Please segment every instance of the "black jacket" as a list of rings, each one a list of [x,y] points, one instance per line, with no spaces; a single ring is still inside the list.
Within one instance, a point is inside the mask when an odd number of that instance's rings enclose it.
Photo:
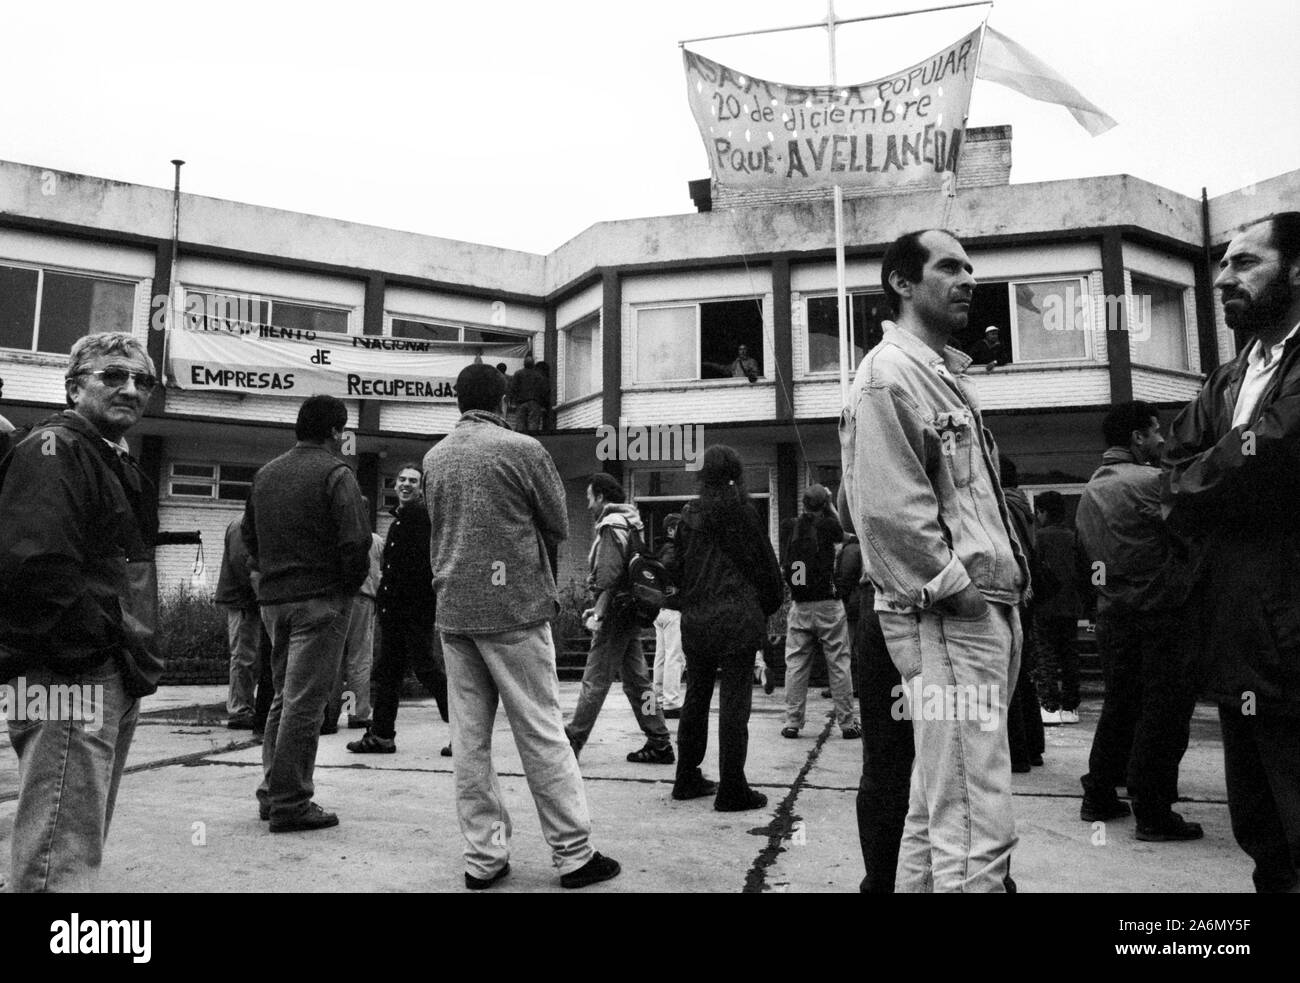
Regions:
[[[804,560],[806,567],[802,572],[792,571],[792,564],[801,558],[793,540],[800,519],[788,519],[782,523],[781,534],[782,559],[781,569],[791,590],[791,597],[798,602],[813,602],[835,599],[837,595],[834,576],[835,546],[843,540],[844,534],[839,520],[830,514],[816,516],[814,526],[817,542],[817,550]]]
[[[1164,450],[1161,511],[1174,530],[1192,537],[1195,558],[1200,560],[1194,607],[1203,612],[1208,694],[1219,701],[1241,707],[1253,699],[1257,712],[1300,714],[1300,338],[1296,336],[1285,346],[1281,362],[1249,425],[1233,427],[1231,422],[1250,347],[1212,373],[1198,396],[1175,418]]]
[[[766,632],[766,617],[780,607],[783,597],[780,571],[766,531],[752,506],[746,506],[729,516],[726,528],[708,520],[696,502],[685,505],[675,541],[664,552],[664,562],[674,582],[679,585],[683,646],[687,651],[702,650],[752,659]]]
[[[408,505],[399,505],[390,511],[394,518],[388,529],[384,547],[382,576],[376,599],[380,616],[396,616],[415,619],[422,623],[433,624],[436,611],[430,557],[430,520],[423,499],[416,499]]]
[[[154,692],[164,667],[155,642],[158,601],[153,551],[156,538],[155,489],[133,461],[110,446],[87,420],[69,409],[49,417],[15,448],[0,468],[0,677],[4,681],[37,666],[68,674],[89,671],[112,659],[119,665],[128,694],[138,697]]]

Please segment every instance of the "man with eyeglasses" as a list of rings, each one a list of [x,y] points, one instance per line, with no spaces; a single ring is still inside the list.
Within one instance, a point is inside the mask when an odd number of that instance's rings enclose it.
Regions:
[[[0,677],[6,684],[9,737],[19,760],[19,793],[12,840],[11,891],[85,891],[94,885],[141,699],[156,690],[163,665],[154,644],[158,601],[153,556],[156,534],[153,506],[156,491],[130,455],[124,436],[138,421],[157,382],[152,363],[142,345],[127,333],[96,333],[80,339],[72,348],[65,380],[68,407],[37,426],[0,467],[0,649]]]

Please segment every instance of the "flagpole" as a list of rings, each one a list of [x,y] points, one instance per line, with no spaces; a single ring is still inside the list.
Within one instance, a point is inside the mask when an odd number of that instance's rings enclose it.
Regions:
[[[833,187],[835,247],[840,381],[842,406],[847,406],[849,401],[849,375],[850,343],[848,332],[848,317],[843,222],[843,198],[842,187],[837,179]],[[834,0],[828,0],[826,26],[828,34],[830,81],[832,88],[837,84],[836,34],[836,21],[834,9]]]
[[[160,374],[165,378],[170,374],[169,352],[171,332],[179,323],[182,306],[179,295],[178,258],[180,208],[180,173],[185,161],[173,158],[174,174],[173,209],[168,291],[168,315],[165,324],[163,352],[163,365],[159,367]]]

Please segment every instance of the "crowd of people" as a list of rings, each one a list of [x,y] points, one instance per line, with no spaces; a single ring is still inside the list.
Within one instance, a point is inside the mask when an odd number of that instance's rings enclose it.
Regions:
[[[755,656],[787,594],[784,738],[800,738],[814,651],[825,655],[836,727],[864,753],[856,811],[867,892],[1014,891],[1011,775],[1044,763],[1043,727],[1078,723],[1077,621],[1094,604],[1106,695],[1083,782],[1081,821],[1120,821],[1132,812],[1138,840],[1196,840],[1203,830],[1173,810],[1196,697],[1219,704],[1231,825],[1261,891],[1300,891],[1300,371],[1300,213],[1285,213],[1246,228],[1229,245],[1217,280],[1228,324],[1251,335],[1240,356],[1216,370],[1164,435],[1158,407],[1131,399],[1111,407],[1103,426],[1107,448],[1078,505],[1073,532],[1060,494],[1025,495],[985,426],[965,354],[947,344],[966,325],[975,281],[971,262],[953,234],[933,229],[903,235],[884,253],[881,282],[895,318],[860,365],[840,426],[843,468],[837,503],[821,484],[805,489],[800,514],[780,526],[779,557],[745,489],[740,455],[722,444],[705,449],[696,498],[668,519],[663,545],[652,555],[640,514],[614,475],[592,474],[585,487],[594,529],[584,622],[592,637],[577,704],[567,723],[561,710],[552,623],[558,613],[554,552],[570,534],[564,483],[535,433],[549,404],[549,382],[529,358],[515,377],[477,361],[456,378],[459,424],[422,459],[400,468],[391,523],[381,540],[353,472],[340,458],[347,408],[333,396],[313,395],[299,406],[295,445],[257,471],[243,515],[229,524],[216,602],[226,609],[230,648],[229,727],[251,729],[263,740],[258,812],[272,833],[311,832],[340,822],[313,797],[319,735],[364,728],[349,752],[395,754],[398,700],[408,668],[432,692],[449,731],[467,888],[485,890],[509,875],[512,825],[491,758],[496,711],[503,705],[561,885],[574,889],[618,876],[620,863],[595,851],[579,760],[616,672],[646,741],[627,761],[675,767],[673,799],[712,797],[716,811],[756,810],[768,802],[746,779]],[[77,341],[66,368],[67,407],[21,437],[0,464],[0,677],[38,684],[94,683],[102,724],[94,734],[78,719],[8,719],[20,775],[10,883],[19,892],[87,888],[98,869],[141,699],[158,686],[155,493],[124,442],[158,383],[150,356],[130,334],[98,333]],[[717,782],[705,775],[710,705],[720,678]],[[648,668],[640,635],[653,624],[657,647]],[[666,719],[679,719],[676,753]]]

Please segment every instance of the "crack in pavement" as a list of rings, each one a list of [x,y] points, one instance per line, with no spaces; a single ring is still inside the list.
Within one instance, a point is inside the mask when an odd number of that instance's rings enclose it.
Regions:
[[[747,872],[742,893],[762,893],[768,890],[766,879],[768,869],[774,865],[778,857],[785,849],[781,843],[788,838],[798,817],[793,813],[794,805],[805,785],[805,781],[828,739],[835,725],[833,712],[828,715],[823,729],[786,795],[776,809],[772,819],[766,826],[750,829],[752,835],[767,836],[768,842],[758,854]]]

